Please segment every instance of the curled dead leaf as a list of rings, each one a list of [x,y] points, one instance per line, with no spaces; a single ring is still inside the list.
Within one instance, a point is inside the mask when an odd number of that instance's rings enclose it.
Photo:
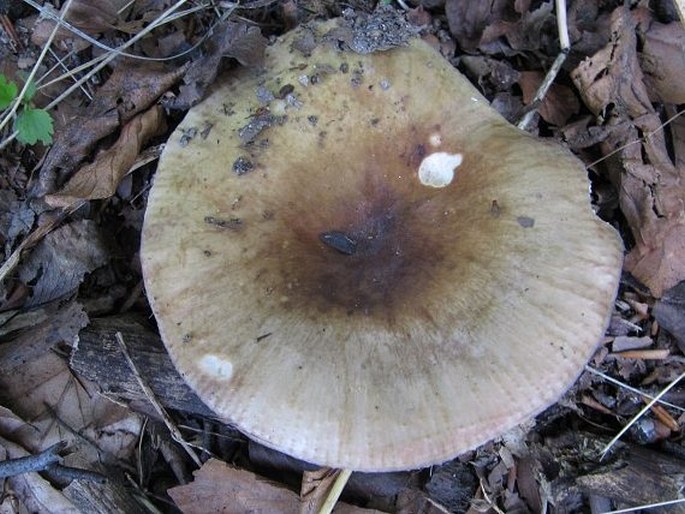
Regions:
[[[72,204],[80,200],[90,200],[108,198],[114,194],[120,181],[130,170],[143,145],[153,136],[161,134],[166,128],[165,120],[162,108],[157,105],[145,112],[135,117],[124,127],[118,139],[112,147],[100,153],[93,162],[84,166],[77,171],[59,192],[45,197],[46,202],[54,207],[64,207]]]

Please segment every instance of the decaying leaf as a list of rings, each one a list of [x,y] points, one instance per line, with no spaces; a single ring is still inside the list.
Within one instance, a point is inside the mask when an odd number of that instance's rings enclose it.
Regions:
[[[233,468],[218,460],[212,459],[204,464],[202,468],[194,472],[195,478],[192,483],[171,488],[168,492],[178,508],[185,514],[203,514],[209,512],[221,512],[225,514],[242,514],[246,512],[265,513],[299,514],[299,500],[296,493],[266,480],[250,472]]]
[[[653,95],[655,100],[668,103],[679,104],[685,103],[685,30],[679,21],[666,24],[651,21],[643,38],[644,42],[640,58],[641,66],[644,72],[648,91]]]
[[[618,148],[618,157],[622,170],[614,174],[620,194],[619,202],[637,243],[626,258],[625,269],[650,288],[651,292],[658,297],[667,289],[685,278],[685,259],[679,256],[685,255],[685,225],[681,222],[685,214],[685,184],[682,179],[685,170],[680,162],[674,163],[668,153],[661,120],[652,106],[637,55],[636,20],[629,9],[624,6],[616,9],[612,16],[612,38],[608,45],[591,57],[582,62],[572,73],[572,77],[587,106],[597,116],[601,116],[611,133],[602,144],[603,153],[613,155]],[[636,143],[625,146],[626,141]],[[641,143],[640,136],[647,136]]]
[[[467,0],[447,0],[445,9],[450,30],[462,49],[468,52],[476,49],[481,43],[483,33],[488,26],[497,21],[508,19],[512,16],[510,2],[506,0],[493,0],[474,2]]]
[[[122,178],[127,174],[144,145],[150,138],[163,132],[166,128],[162,107],[155,106],[144,113],[137,116],[127,123],[116,142],[108,149],[99,154],[92,163],[85,165],[76,172],[58,193],[46,196],[45,200],[53,207],[66,207],[80,200],[88,200],[108,198],[114,194]]]
[[[303,475],[300,494],[302,503],[300,511],[300,514],[315,514],[319,512],[332,488],[341,471],[329,468],[321,468],[314,471],[305,471]]]
[[[635,120],[635,139],[640,134],[651,134],[642,145],[631,145],[621,152],[622,161],[625,171],[621,174],[620,187],[620,201],[622,210],[632,229],[637,244],[626,257],[625,268],[646,285],[656,297],[660,297],[665,290],[673,286],[685,278],[685,225],[682,221],[685,216],[685,184],[682,180],[685,170],[682,165],[677,167],[672,162],[668,154],[661,120],[655,115],[648,115]]]
[[[221,461],[212,458],[194,473],[195,478],[192,483],[175,487],[167,491],[178,508],[185,514],[203,514],[209,512],[220,512],[224,514],[243,514],[247,512],[259,514],[299,514],[318,511],[308,509],[307,503],[302,503],[296,493],[250,472],[232,467]],[[339,514],[381,514],[380,511],[359,508],[351,505],[339,503],[332,512]],[[335,479],[335,473],[327,473],[328,477]]]
[[[91,34],[95,34],[113,29],[124,17],[126,10],[122,13],[122,9],[132,2],[125,0],[74,0],[70,3],[66,16],[67,22],[81,30]],[[41,47],[45,45],[57,22],[47,17],[38,20],[31,34],[31,40],[36,46]],[[80,50],[91,44],[76,36],[70,31],[61,27],[57,32],[54,42],[58,43],[69,38],[74,39]],[[65,4],[62,4],[62,10],[56,15],[61,15],[65,8]]]
[[[633,118],[653,112],[649,97],[643,83],[643,74],[636,55],[637,38],[635,33],[636,22],[628,8],[617,8],[612,15],[612,39],[607,45],[594,55],[586,59],[572,72],[571,76],[587,107],[597,116],[601,114],[605,116],[607,107],[612,103],[612,114],[616,116],[627,116]]]
[[[108,254],[99,235],[98,229],[93,221],[77,221],[63,226],[52,232],[23,260],[19,268],[19,277],[24,283],[32,285],[32,292],[24,307],[36,306],[67,295],[77,288],[86,274],[105,264],[109,258]]]
[[[166,91],[180,79],[185,71],[184,67],[169,71],[163,68],[146,63],[142,65],[133,65],[124,60],[115,70],[111,77],[98,91],[92,103],[83,110],[83,114],[75,119],[69,120],[66,128],[55,130],[56,135],[54,143],[47,155],[40,172],[38,180],[33,187],[33,196],[42,196],[53,191],[67,179],[78,165],[90,155],[98,141],[112,133],[140,113],[146,110]]]
[[[33,452],[40,451],[60,441],[67,441],[74,451],[65,458],[65,464],[94,469],[102,463],[112,463],[129,458],[137,440],[142,421],[131,411],[113,403],[98,394],[96,386],[88,381],[76,380],[68,368],[65,358],[57,350],[73,343],[80,329],[87,324],[87,317],[78,303],[73,302],[62,306],[56,303],[44,308],[47,314],[45,320],[15,335],[12,341],[0,345],[0,394],[3,405],[11,409],[23,421],[0,424],[0,435]]]
[[[267,41],[257,27],[245,23],[225,22],[214,28],[214,35],[206,42],[206,53],[191,64],[183,79],[184,83],[180,88],[180,94],[168,105],[173,109],[184,110],[195,104],[204,97],[206,90],[215,80],[223,57],[232,57],[245,66],[258,66],[262,63]]]

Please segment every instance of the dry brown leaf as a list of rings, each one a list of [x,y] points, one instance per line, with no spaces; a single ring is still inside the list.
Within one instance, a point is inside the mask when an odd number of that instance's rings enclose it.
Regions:
[[[50,306],[51,314],[42,322],[15,336],[13,340],[0,346],[0,388],[5,406],[9,408],[26,423],[0,418],[0,436],[10,440],[33,452],[38,452],[60,441],[68,442],[73,452],[65,458],[65,465],[94,469],[101,464],[113,463],[129,459],[136,445],[142,421],[129,410],[119,406],[100,396],[94,384],[73,377],[63,357],[56,350],[60,347],[73,343],[79,330],[87,323],[87,317],[78,304],[71,303],[64,306]]]
[[[628,8],[621,6],[612,13],[612,41],[596,54],[582,62],[571,75],[586,104],[595,115],[605,117],[606,125],[612,130],[602,147],[605,154],[613,154],[617,148],[623,148],[618,155],[623,170],[616,179],[621,209],[627,220],[636,242],[625,262],[625,269],[650,288],[656,297],[685,278],[685,223],[685,184],[682,179],[684,170],[681,162],[676,167],[669,156],[660,120],[652,106],[637,55],[636,21]],[[643,143],[624,146],[626,142],[638,142],[641,135],[649,135]]]
[[[484,31],[496,22],[511,19],[511,6],[509,0],[492,0],[475,2],[468,0],[447,0],[445,10],[450,30],[462,49],[468,52],[472,52],[481,44]]]
[[[321,468],[314,471],[305,471],[303,475],[300,494],[301,502],[300,514],[315,514],[319,512],[332,488],[337,478],[340,474],[340,470],[328,468]]]
[[[137,116],[127,123],[116,142],[108,149],[100,153],[93,162],[84,166],[78,170],[58,193],[45,196],[46,203],[54,207],[65,207],[71,205],[80,200],[104,199],[114,195],[121,179],[128,173],[145,143],[151,138],[162,133],[166,128],[165,120],[162,107],[156,105],[144,113]]]
[[[250,472],[231,467],[222,461],[211,459],[193,474],[195,478],[192,483],[171,488],[167,491],[176,505],[184,514],[204,514],[208,512],[220,512],[224,514],[243,514],[247,512],[258,514],[298,514],[302,512],[318,512],[314,510],[299,510],[306,509],[295,492]],[[365,509],[338,502],[333,512],[337,514],[381,514],[380,511]],[[324,470],[326,477],[329,470]],[[315,478],[312,483],[318,483]]]
[[[681,104],[685,103],[685,30],[680,22],[674,22],[667,24],[663,24],[653,21],[644,35],[644,40],[640,63],[644,72],[647,86],[655,101],[659,100],[666,103]]]
[[[450,514],[449,510],[430,498],[424,493],[417,489],[407,489],[398,495],[396,514],[413,514],[417,513],[426,514]]]
[[[267,41],[257,27],[245,23],[225,22],[214,28],[214,35],[206,42],[207,50],[203,57],[193,62],[184,77],[184,84],[180,88],[180,94],[169,104],[170,108],[184,110],[189,108],[203,98],[207,89],[214,81],[218,73],[221,62],[224,57],[232,57],[245,66],[258,66],[262,64]]]
[[[250,472],[233,468],[218,460],[212,459],[204,464],[202,468],[194,472],[195,479],[192,483],[171,488],[167,491],[176,505],[184,514],[204,514],[208,512],[220,512],[224,514],[243,514],[247,512],[258,514],[280,513],[285,514],[298,514],[300,507],[299,499],[296,493],[264,479]]]
[[[123,19],[124,13],[119,12],[122,7],[130,4],[130,0],[73,0],[66,15],[66,21],[81,30],[93,35],[113,29],[119,21]],[[53,30],[56,22],[50,18],[39,19],[31,34],[31,41],[39,47],[45,45]],[[79,49],[85,48],[91,44],[76,36],[71,31],[60,27],[54,40],[55,44],[66,39],[73,39],[77,44]],[[62,3],[62,11],[66,5]]]
[[[588,108],[597,116],[604,114],[608,104],[613,104],[615,114],[619,116],[628,116],[635,118],[653,111],[649,97],[643,83],[643,75],[636,55],[637,38],[635,33],[636,22],[628,8],[620,7],[613,12],[611,19],[612,31],[612,39],[607,45],[594,55],[581,62],[571,75]]]
[[[642,134],[652,134],[642,145],[634,144],[621,151],[621,159],[625,170],[620,179],[620,203],[637,243],[626,258],[625,268],[648,287],[656,297],[660,297],[664,291],[672,287],[685,278],[685,180],[685,167],[673,165],[667,151],[661,120],[654,114],[635,119],[635,126]],[[632,135],[637,140],[638,134],[636,130]]]
[[[552,2],[542,2],[537,8],[531,11],[519,11],[522,15],[520,19],[514,24],[509,24],[505,33],[508,42],[512,49],[519,51],[535,51],[542,48],[546,49],[546,54],[548,49],[550,55],[557,50],[558,40],[558,36]]]
[[[23,283],[30,286],[30,295],[24,304],[25,308],[46,303],[72,293],[83,280],[86,274],[106,264],[110,257],[99,234],[99,230],[93,221],[83,220],[67,224],[49,233],[21,263],[18,269],[18,274]]]
[[[557,84],[553,84],[545,96],[538,110],[542,118],[549,123],[558,127],[565,126],[570,117],[579,112],[580,106],[578,99],[571,89],[565,86]],[[544,73],[533,71],[525,71],[520,73],[519,83],[523,93],[523,101],[527,106],[531,103],[538,89],[544,78]]]
[[[162,94],[179,81],[185,72],[184,67],[168,71],[161,67],[147,63],[143,66],[131,64],[127,61],[122,61],[109,79],[98,91],[92,103],[84,109],[79,117],[67,121],[66,126],[55,130],[55,141],[44,161],[37,183],[33,185],[32,195],[41,196],[55,191],[57,186],[62,184],[79,164],[90,155],[98,141],[112,133],[140,113],[148,109]]]

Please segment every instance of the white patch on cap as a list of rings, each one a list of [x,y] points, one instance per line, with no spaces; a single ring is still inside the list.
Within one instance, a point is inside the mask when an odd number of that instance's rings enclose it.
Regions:
[[[233,374],[233,366],[231,362],[219,356],[211,354],[207,354],[202,357],[199,362],[199,368],[206,373],[217,379],[225,381],[229,381]]]
[[[429,142],[431,146],[435,147],[439,147],[442,143],[442,137],[440,133],[439,132],[435,132],[429,136]]]
[[[454,171],[461,163],[463,159],[462,153],[450,154],[446,152],[435,152],[425,157],[421,163],[418,170],[418,176],[420,181],[423,185],[437,188],[441,188],[450,184],[454,178]]]

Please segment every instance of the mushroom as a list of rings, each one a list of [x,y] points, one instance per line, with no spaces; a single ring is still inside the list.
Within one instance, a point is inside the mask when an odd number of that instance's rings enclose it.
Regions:
[[[267,51],[265,71],[242,69],[223,80],[205,101],[191,109],[166,145],[149,198],[142,238],[141,258],[148,296],[169,354],[186,381],[216,414],[267,446],[316,464],[366,471],[410,469],[444,461],[496,437],[557,401],[582,371],[608,323],[622,262],[622,245],[615,231],[595,216],[590,206],[587,177],[582,163],[558,145],[537,139],[509,125],[464,77],[427,44],[413,37],[406,46],[364,55],[351,52],[335,36],[340,20],[303,26],[278,39]],[[315,42],[304,53],[302,41]]]

